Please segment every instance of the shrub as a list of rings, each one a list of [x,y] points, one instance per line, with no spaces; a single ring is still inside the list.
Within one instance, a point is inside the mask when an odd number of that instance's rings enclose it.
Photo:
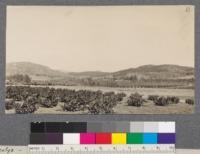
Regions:
[[[186,103],[190,105],[194,105],[194,99],[188,98],[185,100],[185,104]]]
[[[155,100],[160,96],[157,95],[149,95],[148,98],[148,100],[154,101]]]
[[[106,95],[104,94],[99,97],[91,103],[88,107],[89,113],[96,114],[110,114],[114,112],[114,109],[113,109],[117,104],[117,102],[116,95],[110,93],[110,95],[106,94]]]
[[[129,106],[135,106],[139,107],[143,105],[144,99],[143,101],[142,95],[141,95],[138,93],[133,93],[135,94],[131,94],[129,97],[127,102]]]
[[[62,108],[66,111],[77,111],[84,110],[86,105],[84,102],[85,101],[83,101],[79,98],[74,98],[76,99],[67,100],[69,101],[64,103],[64,108]]]
[[[26,102],[24,102],[21,107],[18,103],[18,105],[16,105],[15,110],[17,114],[21,114],[34,113],[37,109],[35,105],[33,104],[31,105]]]
[[[168,96],[167,98],[169,102],[169,103],[174,104],[175,104],[179,103],[180,99],[178,97],[174,96],[169,96],[171,97]]]
[[[123,100],[124,97],[126,97],[126,94],[124,93],[118,93],[116,94],[117,100],[118,102],[119,100],[119,102]]]
[[[166,97],[162,96],[160,97],[158,97],[158,98],[154,100],[154,104],[160,106],[165,106],[169,104],[169,101]]]
[[[40,98],[40,105],[44,107],[49,108],[53,107],[52,103],[50,99],[46,98],[42,97],[44,98]]]
[[[12,99],[6,99],[5,104],[6,111],[7,110],[9,110],[14,108],[15,106],[15,101]]]

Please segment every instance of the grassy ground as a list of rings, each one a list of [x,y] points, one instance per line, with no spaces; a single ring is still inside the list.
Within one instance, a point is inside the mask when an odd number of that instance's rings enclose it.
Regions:
[[[179,89],[161,88],[130,88],[112,87],[106,87],[82,86],[51,86],[49,87],[58,88],[63,88],[79,90],[90,90],[95,91],[100,90],[104,92],[110,92],[112,91],[116,93],[122,92],[128,94],[126,95],[131,95],[129,94],[137,92],[141,94],[145,97],[147,97],[149,95],[169,96],[176,96],[180,98],[180,99],[184,99],[190,97],[194,97],[194,89]]]

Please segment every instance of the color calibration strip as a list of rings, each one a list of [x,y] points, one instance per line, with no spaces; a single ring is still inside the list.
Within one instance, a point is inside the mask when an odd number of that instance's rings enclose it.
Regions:
[[[175,144],[175,133],[66,133],[62,134],[56,133],[34,134],[32,133],[30,137],[30,144]]]
[[[56,123],[49,122],[45,123],[31,123],[31,127],[30,144],[63,144],[68,145],[68,144],[72,145],[83,144],[175,144],[175,138],[176,140],[175,131],[175,122],[131,122],[127,123],[123,122],[103,123],[92,123],[80,122],[60,123]]]

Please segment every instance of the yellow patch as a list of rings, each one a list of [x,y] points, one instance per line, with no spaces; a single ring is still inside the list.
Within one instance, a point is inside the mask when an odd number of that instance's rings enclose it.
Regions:
[[[112,133],[112,144],[126,144],[126,133]]]

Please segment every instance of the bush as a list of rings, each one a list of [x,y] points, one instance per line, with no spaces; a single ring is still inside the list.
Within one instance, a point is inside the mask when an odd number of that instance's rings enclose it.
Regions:
[[[186,103],[190,105],[194,105],[194,99],[189,98],[185,100],[185,104]]]
[[[154,104],[160,106],[165,106],[169,104],[169,101],[166,97],[162,96],[160,97],[158,97],[158,98],[154,100]]]
[[[17,114],[21,114],[34,113],[37,109],[35,105],[33,104],[31,105],[26,102],[24,102],[21,107],[18,103],[18,105],[16,105],[15,110]]]
[[[6,99],[5,104],[6,111],[7,110],[9,110],[14,108],[15,106],[15,101],[12,99]]]
[[[86,106],[87,105],[83,102],[85,101],[83,101],[79,98],[75,98],[77,99],[72,99],[67,102],[64,103],[64,110],[67,111],[77,111],[84,110]]]
[[[157,95],[149,95],[148,98],[148,100],[154,101],[155,100],[160,96]]]
[[[141,95],[138,93],[133,93],[135,94],[131,94],[129,97],[127,102],[129,106],[135,106],[139,107],[143,105],[144,99],[143,101],[142,95]]]
[[[37,103],[41,104],[43,107],[51,108],[57,106],[58,102],[60,101],[60,97],[57,96],[56,91],[55,89],[51,88],[52,89],[48,89],[48,91],[46,95],[47,96],[41,97],[39,97]]]
[[[62,108],[66,111],[78,111],[83,110],[88,108],[89,104],[102,94],[101,91],[95,92],[84,90],[80,90],[76,92],[72,95],[67,96],[69,97],[65,97],[64,102],[64,108]]]
[[[175,104],[179,103],[180,99],[179,98],[175,96],[170,96],[172,97],[167,97],[167,98],[169,102],[169,103],[174,104]]]
[[[47,98],[40,98],[40,105],[47,108],[52,108],[53,106],[51,100]]]
[[[119,100],[119,102],[123,100],[124,97],[126,97],[126,94],[124,93],[118,93],[116,94],[117,100],[118,102]]]
[[[88,106],[89,113],[96,114],[110,114],[114,112],[113,108],[117,105],[117,99],[115,94],[111,93],[110,94],[109,96],[107,92],[106,94],[104,94],[100,96],[95,100]]]
[[[153,100],[154,104],[160,106],[165,106],[171,104],[175,104],[179,103],[180,99],[178,97],[174,96],[169,96],[167,97],[154,95],[150,95],[148,99],[149,100]]]

